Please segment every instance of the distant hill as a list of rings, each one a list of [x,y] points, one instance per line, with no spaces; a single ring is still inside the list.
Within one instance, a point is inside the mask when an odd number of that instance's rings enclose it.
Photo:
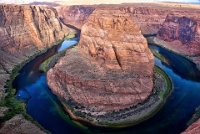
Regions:
[[[28,4],[33,5],[38,5],[49,6],[53,7],[60,6],[60,4],[53,2],[33,2]]]

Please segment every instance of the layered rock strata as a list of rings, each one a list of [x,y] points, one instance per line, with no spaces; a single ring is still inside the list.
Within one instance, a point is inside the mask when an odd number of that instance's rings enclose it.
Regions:
[[[168,12],[159,8],[154,7],[156,5],[153,5],[153,7],[149,7],[135,4],[137,5],[129,5],[131,6],[125,5],[114,5],[116,6],[110,5],[106,5],[90,6],[86,6],[82,5],[78,6],[69,6],[71,7],[65,6],[57,7],[58,12],[61,19],[64,23],[73,25],[74,26],[80,29],[84,25],[88,18],[91,13],[96,9],[111,10],[116,9],[114,10],[119,10],[123,11],[127,13],[131,13],[133,15],[132,16],[141,28],[143,34],[156,34],[159,29],[161,24],[163,23]]]
[[[16,115],[16,116],[9,120],[5,122],[5,123],[0,130],[0,133],[3,134],[45,134],[45,132],[44,132],[39,128],[35,125],[25,119],[24,118],[22,115]]]
[[[62,38],[69,33],[70,29],[63,25],[57,18],[57,12],[53,9],[34,6],[27,6],[5,5],[0,5],[0,49],[0,91],[3,96],[5,81],[9,79],[9,75],[16,64],[17,65],[39,50],[45,49],[53,45],[57,41]]]
[[[196,16],[188,15],[188,16],[176,14],[171,14],[166,17],[165,21],[159,31],[157,36],[158,40],[157,38],[158,43],[159,43],[167,48],[171,49],[171,50],[183,55],[187,57],[197,64],[198,65],[200,65],[200,18]],[[160,42],[158,41],[161,40]]]
[[[57,13],[55,9],[41,7],[24,5],[25,6],[13,5],[0,5],[0,56],[0,101],[2,101],[6,95],[5,86],[6,82],[9,78],[12,71],[15,66],[20,64],[25,61],[31,56],[37,53],[42,50],[44,50],[52,46],[56,42],[61,39],[70,32],[70,29],[61,23],[57,17]],[[27,121],[23,118],[22,120],[26,123],[29,122],[30,128],[33,124],[31,122]],[[29,128],[21,128],[20,132],[25,133],[22,131]],[[19,126],[16,125],[12,125],[12,129]],[[5,113],[0,113],[3,117]],[[5,106],[4,109],[8,109]],[[37,126],[33,126],[34,128]]]
[[[81,38],[78,46],[67,51],[65,56],[60,60],[56,66],[47,73],[48,84],[54,93],[61,98],[64,99],[65,106],[74,109],[79,109],[80,114],[82,113],[86,113],[94,115],[100,115],[129,108],[143,102],[145,100],[151,95],[153,86],[153,69],[154,63],[152,54],[148,48],[147,42],[141,33],[140,29],[131,16],[131,15],[119,10],[95,10],[89,18],[82,28]]]
[[[198,120],[192,124],[183,132],[180,134],[196,134],[200,133],[200,119]]]
[[[89,15],[96,9],[112,10],[113,9],[124,11],[131,14],[135,21],[140,27],[142,32],[142,34],[148,35],[152,35],[157,34],[157,33],[162,26],[163,23],[168,14],[170,14],[174,13],[183,15],[188,16],[198,16],[199,13],[200,15],[200,10],[199,12],[198,8],[194,8],[190,5],[187,4],[188,7],[185,7],[185,5],[177,4],[172,4],[150,3],[144,3],[140,4],[130,4],[110,5],[97,5],[83,6],[85,5],[77,6],[65,6],[57,7],[58,13],[63,22],[67,24],[70,24],[80,29],[87,20]]]
[[[86,22],[90,14],[95,10],[95,6],[83,6],[79,5],[81,6],[62,6],[57,8],[59,15],[60,18],[65,24],[69,24],[75,26],[77,28],[81,29],[82,25]]]

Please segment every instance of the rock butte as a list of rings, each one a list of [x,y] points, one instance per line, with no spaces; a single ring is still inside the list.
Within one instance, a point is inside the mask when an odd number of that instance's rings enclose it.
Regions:
[[[80,41],[77,47],[68,50],[65,55],[47,74],[48,83],[53,92],[58,96],[65,99],[65,101],[71,100],[79,104],[79,106],[84,106],[83,111],[85,110],[92,114],[101,114],[106,112],[110,112],[122,109],[128,108],[144,101],[152,93],[153,83],[153,69],[154,63],[153,56],[148,47],[146,40],[141,33],[140,29],[131,17],[131,15],[122,11],[116,10],[97,10],[92,13],[87,21],[82,28]],[[69,102],[67,105],[70,106]]]
[[[127,13],[131,14],[135,21],[141,28],[142,34],[149,35],[153,35],[158,34],[155,42],[159,45],[164,43],[166,48],[168,48],[182,55],[186,56],[196,64],[200,69],[199,46],[199,19],[200,21],[198,14],[200,14],[199,6],[185,4],[187,5],[164,3],[165,4],[158,3],[150,4],[123,4],[115,6],[111,5],[87,6],[64,6],[57,8],[60,17],[64,23],[70,23],[79,28],[85,23],[89,15],[96,9],[103,9],[107,10],[112,9],[118,9]],[[182,39],[189,40],[186,42],[181,42],[180,39],[183,41]],[[190,23],[194,23],[193,27],[189,27]],[[165,41],[167,42],[163,42],[163,38]],[[182,32],[177,32],[181,30]],[[180,35],[179,33],[184,33]],[[185,32],[189,30],[189,32]]]
[[[176,18],[181,18],[185,16],[193,21],[197,21],[197,29],[199,29],[199,22],[198,15],[200,14],[200,10],[189,7],[186,3],[187,8],[183,7],[178,4],[174,4],[175,6],[168,5],[167,7],[165,2],[163,5],[157,4],[149,4],[125,4],[113,6],[104,6],[100,5],[96,6],[62,6],[61,11],[58,7],[58,13],[52,8],[47,8],[35,6],[0,5],[0,48],[1,46],[0,53],[1,54],[0,61],[0,98],[4,100],[5,92],[5,81],[9,79],[9,75],[14,67],[15,65],[19,64],[25,60],[30,56],[37,52],[37,50],[42,50],[52,45],[52,43],[58,40],[63,38],[65,33],[69,30],[66,26],[61,23],[57,15],[66,23],[74,25],[80,28],[87,21],[88,17],[93,11],[95,8],[99,8],[110,9],[116,8],[131,14],[140,27],[143,34],[154,34],[158,32],[162,25],[165,20],[166,16],[169,14],[175,13],[175,16],[180,16]],[[191,58],[196,64],[200,63],[198,55],[195,57],[191,56]],[[24,131],[22,127],[20,129],[22,133],[27,131],[25,127]],[[11,126],[18,128],[17,123]],[[5,128],[9,122],[9,120],[7,124],[6,122],[3,127]],[[199,30],[197,30],[195,34],[195,39]],[[33,126],[33,124],[29,124],[29,126]],[[199,129],[197,125],[195,125],[196,128]],[[14,121],[11,119],[12,122],[18,122]],[[28,27],[23,27],[28,25]],[[30,28],[31,30],[26,30]],[[181,45],[188,46],[183,44]],[[172,23],[168,23],[169,25]]]

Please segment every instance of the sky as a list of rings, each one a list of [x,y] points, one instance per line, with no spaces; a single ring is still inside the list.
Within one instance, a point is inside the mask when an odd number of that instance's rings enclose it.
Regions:
[[[146,2],[161,2],[165,1],[170,2],[175,2],[192,3],[200,3],[200,0],[0,0],[0,3],[4,3],[11,4],[9,3],[22,4],[27,4],[35,1],[42,2],[47,2],[60,1],[64,1],[65,3],[69,3],[69,5],[78,4],[114,4],[125,3],[129,3]]]

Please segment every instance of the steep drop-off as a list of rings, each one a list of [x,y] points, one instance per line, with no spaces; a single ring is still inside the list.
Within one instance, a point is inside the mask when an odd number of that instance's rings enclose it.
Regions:
[[[4,89],[5,81],[9,79],[9,74],[16,64],[17,65],[39,50],[42,50],[49,47],[54,43],[68,34],[70,30],[65,26],[57,20],[57,15],[56,10],[48,8],[44,8],[35,6],[27,6],[5,5],[0,5],[0,19],[1,17],[0,24],[0,54],[2,55],[0,58],[0,69],[1,75],[0,80],[0,91],[2,95],[5,90]]]
[[[15,66],[20,64],[25,61],[29,59],[30,56],[32,56],[40,51],[44,50],[52,46],[56,42],[61,39],[70,32],[70,29],[61,23],[57,17],[57,11],[54,9],[34,6],[30,6],[24,5],[25,6],[13,5],[0,5],[0,56],[0,101],[3,100],[6,95],[5,86],[6,82],[9,78],[11,73]],[[0,111],[5,113],[4,109],[8,109],[3,106]],[[5,114],[1,113],[1,117]],[[23,134],[23,128],[22,131]]]
[[[80,29],[81,29],[82,25],[86,22],[90,14],[95,10],[95,6],[83,6],[79,5],[81,6],[62,6],[57,8],[60,19],[66,24],[69,24],[74,26]]]
[[[148,48],[147,42],[141,33],[140,29],[129,14],[118,10],[95,10],[89,18],[82,28],[81,38],[78,46],[67,51],[65,56],[58,62],[54,68],[49,71],[47,75],[48,83],[53,92],[62,99],[71,112],[77,109],[80,113],[87,113],[93,116],[103,115],[127,108],[128,108],[144,101],[152,93],[153,83],[153,69],[154,63],[152,54]],[[76,118],[81,116],[74,113]],[[98,125],[98,121],[94,124]]]
[[[178,53],[188,57],[190,59],[195,63],[198,65],[200,65],[200,20],[198,16],[194,15],[186,15],[188,16],[176,14],[170,14],[172,15],[168,15],[158,33],[156,42]]]
[[[82,5],[78,6],[69,6],[71,7],[65,6],[59,7],[57,8],[59,16],[63,21],[64,23],[73,25],[74,26],[80,29],[87,20],[90,14],[96,9],[110,10],[114,9],[123,11],[127,13],[131,13],[133,15],[132,16],[141,28],[143,34],[153,34],[157,33],[158,29],[160,28],[160,24],[162,24],[168,12],[165,11],[167,10],[163,10],[155,7],[148,7],[135,4],[137,5],[114,5],[116,6],[110,5],[106,5],[90,6],[86,6]]]
[[[200,119],[198,120],[194,123],[192,124],[183,132],[180,134],[199,134],[200,132]]]

